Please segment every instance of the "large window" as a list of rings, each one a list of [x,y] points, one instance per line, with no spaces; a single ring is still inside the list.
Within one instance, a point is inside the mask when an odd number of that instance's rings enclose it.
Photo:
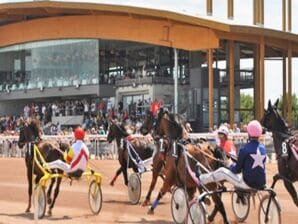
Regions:
[[[152,45],[148,44],[125,41],[94,39],[70,39],[68,40],[56,40],[28,43],[11,46],[0,49],[0,91],[10,91],[60,87],[76,87],[82,85],[115,84],[123,86],[127,85],[147,83],[151,84],[156,83],[173,84],[173,68],[174,64],[173,51],[171,48]],[[189,83],[189,51],[179,50],[179,64],[178,77],[180,85]]]
[[[98,73],[99,69],[98,56],[98,40],[56,40],[52,41],[46,41],[16,45],[0,49],[0,81],[2,90],[16,90],[40,88],[62,87],[84,85],[96,84],[99,82]]]

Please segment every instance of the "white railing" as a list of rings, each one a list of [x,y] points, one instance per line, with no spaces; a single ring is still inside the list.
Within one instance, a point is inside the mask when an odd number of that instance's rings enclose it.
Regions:
[[[107,141],[107,135],[88,135],[85,141],[89,149],[92,158],[99,159],[109,158],[110,159],[117,159],[117,147],[115,142],[109,143]],[[0,156],[5,157],[24,157],[25,149],[20,149],[17,144],[19,136],[0,136]],[[266,134],[261,137],[260,140],[266,147],[268,156],[268,161],[275,161],[275,156],[273,144],[273,140],[271,134]],[[247,142],[249,136],[245,133],[230,134],[230,138],[238,149]],[[73,135],[44,135],[42,139],[51,140],[72,144],[74,140]],[[210,142],[216,144],[218,140],[216,134],[208,133],[191,133],[190,138],[194,139],[205,138]],[[136,138],[142,135],[134,135]]]

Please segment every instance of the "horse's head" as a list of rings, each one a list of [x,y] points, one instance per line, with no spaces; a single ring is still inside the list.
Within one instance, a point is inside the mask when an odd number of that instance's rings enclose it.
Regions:
[[[118,123],[115,121],[111,120],[109,126],[107,138],[107,140],[110,144],[114,139],[120,139],[129,135],[126,130],[122,123]]]
[[[262,126],[263,126],[269,130],[270,131],[279,131],[284,132],[282,131],[287,131],[288,128],[286,123],[282,117],[280,115],[277,108],[279,101],[279,100],[276,101],[274,105],[272,105],[270,99],[268,103],[268,108],[264,110],[264,115],[260,122]]]
[[[140,126],[140,131],[142,135],[146,135],[150,133],[154,126],[156,122],[156,120],[152,112],[148,112],[148,114],[141,127]]]
[[[36,119],[32,119],[28,120],[21,120],[21,124],[19,136],[18,145],[21,149],[26,143],[36,141],[36,139],[40,139],[40,124],[38,120]]]
[[[153,128],[154,130],[154,134],[156,135],[169,137],[171,139],[178,139],[182,137],[183,128],[182,119],[179,117],[164,111],[161,109],[158,114],[157,118],[156,118],[150,113],[147,117],[142,126],[140,130],[143,135],[148,134]]]

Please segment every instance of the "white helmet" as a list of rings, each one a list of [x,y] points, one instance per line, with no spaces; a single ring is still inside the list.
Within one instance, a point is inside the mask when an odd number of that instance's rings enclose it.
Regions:
[[[227,127],[225,126],[221,126],[218,131],[218,134],[224,134],[227,138],[229,134],[229,131]]]

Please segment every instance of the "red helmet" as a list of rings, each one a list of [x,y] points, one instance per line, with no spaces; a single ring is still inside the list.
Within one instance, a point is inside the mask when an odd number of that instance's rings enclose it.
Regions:
[[[84,132],[83,128],[79,128],[81,127],[77,128],[76,128],[74,132],[75,139],[82,140],[84,140],[85,134],[85,130]]]

